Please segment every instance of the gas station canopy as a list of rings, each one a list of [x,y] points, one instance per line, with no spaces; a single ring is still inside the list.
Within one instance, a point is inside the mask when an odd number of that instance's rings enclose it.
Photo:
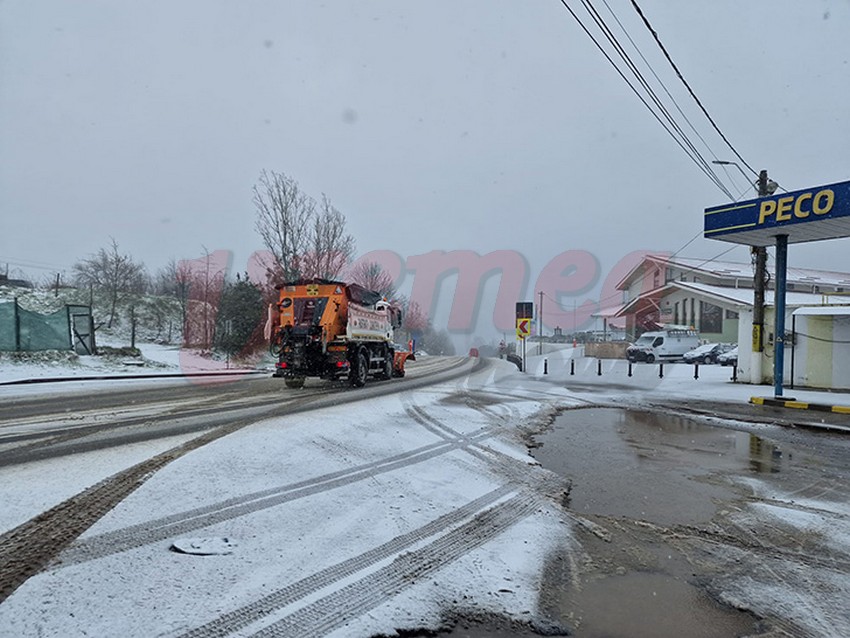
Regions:
[[[705,209],[704,226],[704,237],[752,246],[773,246],[777,235],[787,235],[788,244],[837,238],[850,236],[850,180],[839,183],[712,207]]]

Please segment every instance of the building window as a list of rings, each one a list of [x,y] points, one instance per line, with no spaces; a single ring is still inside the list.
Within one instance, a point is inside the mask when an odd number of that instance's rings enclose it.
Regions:
[[[722,322],[723,312],[721,307],[705,301],[702,301],[700,305],[700,331],[707,333],[722,333]]]
[[[674,308],[674,314],[673,323],[677,325],[679,324],[679,303],[675,301]]]
[[[725,314],[725,318],[728,319],[738,319],[739,317],[739,313],[735,311],[726,309]]]

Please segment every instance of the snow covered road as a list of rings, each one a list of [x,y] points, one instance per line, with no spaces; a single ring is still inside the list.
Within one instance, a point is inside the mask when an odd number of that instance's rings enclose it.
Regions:
[[[527,453],[539,432],[548,429],[559,410],[591,414],[594,405],[635,407],[664,400],[660,413],[672,413],[676,394],[704,402],[724,398],[732,407],[745,390],[707,369],[701,385],[672,371],[662,385],[645,377],[643,389],[588,377],[575,384],[564,374],[522,374],[506,362],[486,361],[448,370],[445,377],[412,374],[401,382],[374,383],[359,391],[295,393],[305,402],[292,410],[250,405],[248,398],[264,381],[250,381],[242,390],[211,389],[203,419],[218,405],[222,423],[182,434],[25,462],[21,459],[0,468],[3,534],[3,570],[16,562],[36,537],[51,539],[43,558],[13,584],[0,609],[0,635],[21,636],[298,636],[367,637],[440,627],[453,618],[499,617],[544,633],[593,627],[590,616],[572,616],[575,609],[553,600],[585,600],[625,556],[619,569],[659,569],[643,560],[667,545],[685,557],[681,572],[698,575],[682,586],[727,606],[726,615],[749,609],[753,634],[830,636],[850,625],[841,603],[849,593],[850,535],[845,507],[844,441],[718,416],[706,408],[702,427],[775,438],[795,460],[776,476],[728,477],[744,497],[730,496],[729,482],[714,471],[735,460],[710,463],[707,476],[690,470],[680,477],[661,446],[683,455],[696,431],[687,418],[662,437],[649,428],[647,440],[622,427],[607,434],[628,461],[633,454],[650,480],[659,461],[658,480],[714,495],[699,510],[712,521],[689,522],[670,511],[665,525],[628,513],[580,511],[568,505],[572,482],[610,466],[611,479],[631,480],[623,464],[574,446],[564,448],[564,472],[545,470]],[[186,403],[172,412],[164,399],[157,406],[113,407],[126,417],[166,422],[179,420]],[[815,475],[834,485],[830,493],[816,492]],[[589,446],[600,427],[575,432]],[[744,448],[744,465],[764,460]],[[698,458],[712,459],[710,450],[695,448]],[[642,635],[633,619],[625,619],[634,635]],[[823,450],[818,468],[809,463]],[[805,537],[805,552],[793,549]]]
[[[48,635],[112,634],[147,635],[152,626],[158,634],[220,635],[250,623],[249,633],[261,631],[268,635],[321,635],[335,629],[315,606],[327,596],[354,616],[341,616],[340,635],[356,635],[341,627],[367,611],[386,607],[382,630],[389,632],[398,621],[392,600],[420,579],[445,568],[468,570],[472,559],[487,582],[482,600],[508,577],[526,582],[513,613],[531,615],[544,544],[527,544],[528,529],[517,538],[510,534],[529,526],[528,517],[543,519],[551,533],[561,529],[560,517],[542,498],[547,485],[557,492],[562,481],[543,471],[536,478],[519,437],[517,427],[545,407],[536,397],[488,395],[486,387],[496,374],[514,374],[510,367],[483,367],[480,373],[417,390],[412,377],[405,392],[290,416],[268,418],[207,441],[189,440],[187,453],[175,455],[172,449],[125,472],[118,505],[102,517],[95,503],[74,502],[81,510],[92,509],[98,521],[40,574],[29,579],[0,608],[0,622],[21,636],[38,631]],[[232,554],[198,557],[168,551],[174,541],[191,536],[229,539],[235,548]],[[505,534],[509,544],[527,547],[526,556],[510,551],[510,562],[518,562],[515,575],[472,555]],[[417,605],[403,607],[414,623],[439,624],[450,588],[439,588]],[[109,611],[117,602],[134,613],[116,618]],[[359,636],[375,633],[366,623]],[[276,591],[272,610],[265,598]],[[552,400],[564,393],[549,389]]]

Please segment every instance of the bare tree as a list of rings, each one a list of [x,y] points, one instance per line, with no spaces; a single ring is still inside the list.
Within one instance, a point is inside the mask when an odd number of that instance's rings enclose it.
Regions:
[[[302,268],[301,262],[310,245],[311,223],[315,215],[315,201],[301,191],[298,182],[282,173],[270,172],[263,170],[260,176],[258,184],[253,187],[253,202],[257,210],[256,228],[268,250],[273,254],[276,261],[275,266],[284,280],[296,279],[300,277]]]
[[[423,333],[427,330],[430,325],[430,321],[428,316],[421,308],[417,302],[413,301],[409,303],[405,314],[402,328],[408,335],[411,338]]]
[[[283,173],[269,172],[264,170],[253,190],[253,201],[257,211],[256,228],[266,247],[274,256],[275,264],[265,264],[278,283],[301,278],[335,278],[340,274],[354,253],[355,243],[353,238],[346,230],[346,217],[331,204],[330,200],[324,195],[319,205],[310,197],[302,192],[297,182]]]
[[[109,306],[109,317],[107,326],[111,328],[116,315],[117,305],[122,296],[129,293],[143,293],[149,284],[149,278],[143,264],[135,262],[129,255],[121,255],[115,238],[111,238],[111,245],[109,249],[101,248],[96,254],[78,262],[73,266],[75,283],[79,286],[87,286],[107,295]]]
[[[204,256],[198,259],[181,261],[179,267],[188,285],[187,308],[183,330],[184,345],[207,350],[211,349],[215,336],[215,327],[220,298],[225,284],[225,277],[229,256],[226,251],[216,251],[211,253],[203,246]]]
[[[347,277],[350,281],[370,290],[377,292],[389,299],[393,299],[397,297],[397,293],[392,276],[376,262],[359,262],[354,265],[352,269],[348,272]]]
[[[353,237],[346,232],[346,220],[343,214],[333,206],[327,196],[323,194],[319,209],[313,216],[312,231],[309,238],[309,251],[304,255],[302,275],[308,278],[334,279],[339,276],[353,256],[355,244]]]
[[[155,294],[175,298],[179,304],[180,312],[180,326],[186,326],[190,287],[195,277],[193,271],[192,263],[185,260],[178,261],[172,258],[165,266],[158,271],[153,279],[152,283]],[[210,254],[205,250],[208,257]]]

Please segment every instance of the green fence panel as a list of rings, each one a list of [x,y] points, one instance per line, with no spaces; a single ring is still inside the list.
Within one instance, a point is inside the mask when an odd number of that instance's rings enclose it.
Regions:
[[[59,350],[66,350],[71,348],[71,342],[68,321],[68,314],[66,308],[48,315],[25,310],[19,307],[20,345],[20,350],[24,351]]]
[[[14,302],[4,302],[0,304],[0,351],[16,351],[15,324],[15,306]]]

